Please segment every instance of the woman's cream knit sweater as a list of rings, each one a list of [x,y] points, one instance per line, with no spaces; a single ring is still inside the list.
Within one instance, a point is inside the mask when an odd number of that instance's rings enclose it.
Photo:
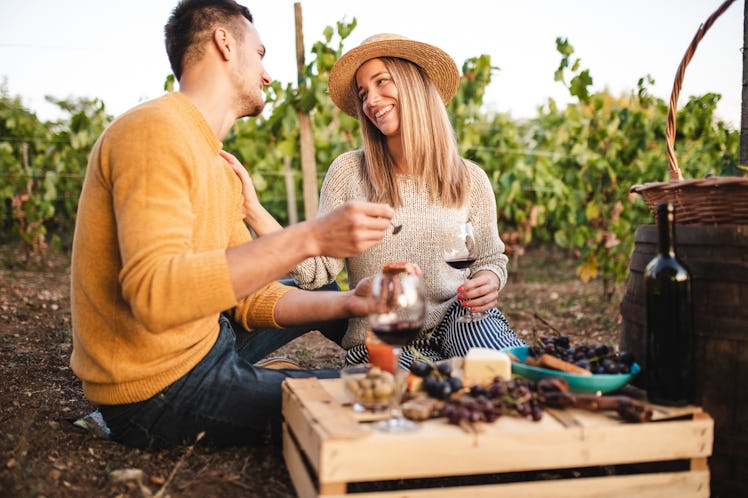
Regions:
[[[302,288],[313,289],[333,281],[346,265],[351,288],[363,278],[378,273],[386,262],[407,261],[418,264],[423,271],[429,302],[424,329],[431,329],[439,323],[457,293],[457,289],[464,281],[465,271],[453,269],[445,263],[442,254],[442,247],[463,222],[472,221],[475,230],[478,258],[470,268],[471,274],[486,269],[497,274],[502,288],[507,280],[506,257],[503,244],[498,233],[495,197],[489,180],[483,169],[468,161],[464,161],[469,172],[471,189],[466,204],[460,208],[448,208],[430,201],[428,187],[420,189],[418,179],[402,175],[397,178],[404,205],[396,210],[394,221],[404,226],[398,235],[389,234],[378,244],[359,255],[346,260],[323,257],[311,258],[301,263],[291,273]],[[324,215],[349,200],[365,200],[360,150],[341,154],[331,165],[322,186],[319,215]],[[361,344],[366,338],[366,318],[351,319],[343,344],[346,349]]]

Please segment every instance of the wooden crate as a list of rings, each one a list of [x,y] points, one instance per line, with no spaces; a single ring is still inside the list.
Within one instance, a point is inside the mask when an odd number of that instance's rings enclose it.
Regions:
[[[469,434],[441,419],[426,421],[416,433],[388,434],[371,430],[369,424],[357,419],[351,408],[342,404],[340,380],[288,379],[283,386],[284,457],[298,496],[332,498],[411,497],[458,498],[519,496],[523,498],[558,497],[709,497],[709,471],[707,463],[713,444],[713,419],[696,407],[685,410],[657,410],[656,416],[664,420],[640,424],[622,422],[615,413],[593,413],[580,410],[546,410],[542,420],[537,422],[505,415],[493,424],[483,424],[481,433]]]

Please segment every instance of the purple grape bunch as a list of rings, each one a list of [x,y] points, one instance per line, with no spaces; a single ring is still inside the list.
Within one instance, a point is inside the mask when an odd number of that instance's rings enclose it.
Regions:
[[[441,415],[447,418],[448,423],[461,426],[470,425],[479,422],[493,422],[503,415],[512,414],[538,421],[542,418],[543,413],[540,392],[547,392],[558,389],[553,383],[553,379],[542,379],[537,382],[518,377],[513,378],[507,381],[500,377],[495,377],[489,385],[473,385],[468,392],[448,399],[441,409]]]
[[[425,358],[416,358],[411,364],[410,369],[411,373],[423,379],[423,390],[430,396],[437,399],[443,400],[462,389],[463,385],[461,379],[455,375],[451,364],[447,362],[435,363]]]

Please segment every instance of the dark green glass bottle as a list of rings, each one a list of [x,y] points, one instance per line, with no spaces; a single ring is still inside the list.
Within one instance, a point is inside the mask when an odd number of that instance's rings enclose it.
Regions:
[[[682,405],[692,403],[694,394],[693,314],[691,292],[691,278],[688,268],[677,258],[675,242],[675,216],[673,204],[668,203],[657,205],[658,253],[646,266],[644,275],[646,296],[647,337],[646,388],[649,401],[659,404],[670,405]]]

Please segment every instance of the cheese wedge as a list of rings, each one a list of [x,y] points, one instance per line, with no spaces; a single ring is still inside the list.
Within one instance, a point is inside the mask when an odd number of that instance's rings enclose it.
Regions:
[[[505,380],[511,379],[511,361],[509,355],[503,352],[486,348],[471,348],[466,355],[464,359],[464,375],[467,381],[473,384],[479,384],[490,383],[494,378],[498,376]]]

